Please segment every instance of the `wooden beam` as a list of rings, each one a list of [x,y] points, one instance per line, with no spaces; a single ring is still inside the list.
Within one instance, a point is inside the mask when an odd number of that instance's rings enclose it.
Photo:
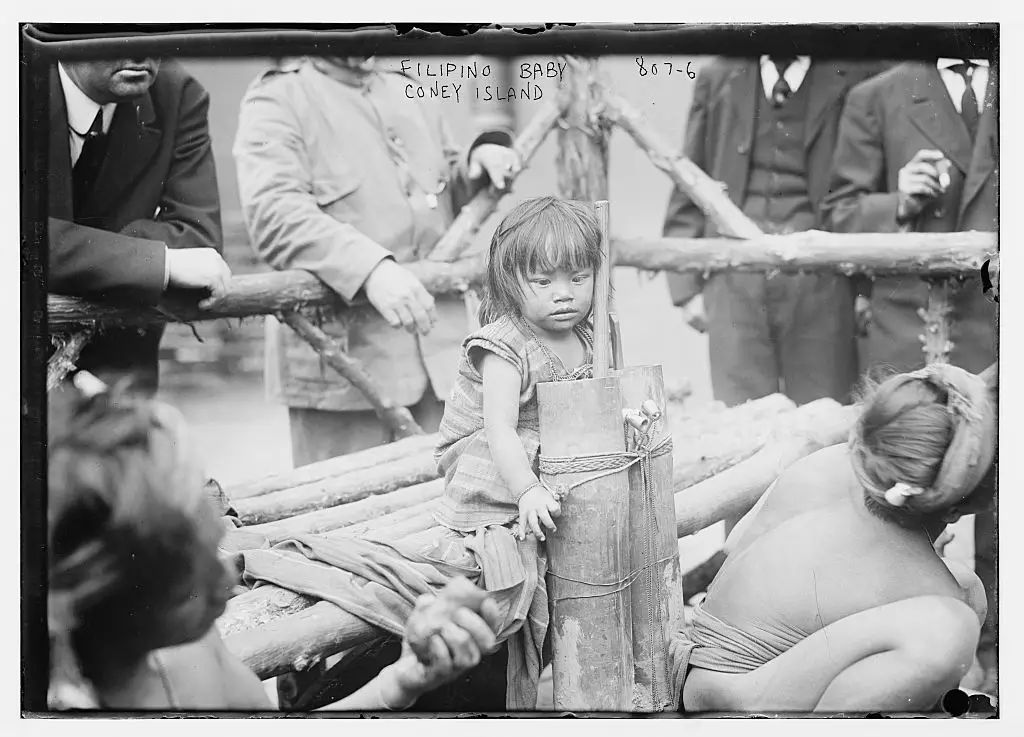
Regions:
[[[486,220],[494,213],[500,200],[511,191],[513,179],[508,180],[505,190],[501,191],[489,186],[477,193],[471,201],[461,209],[459,214],[428,256],[430,261],[451,262],[459,259],[472,243],[472,239]],[[562,114],[562,105],[555,102],[545,103],[519,135],[513,145],[525,168]]]
[[[644,119],[640,113],[621,97],[605,89],[603,115],[631,135],[637,143],[648,155],[655,166],[665,172],[679,188],[685,191],[690,197],[723,233],[738,238],[751,238],[759,236],[762,232],[727,195],[722,184],[714,180],[689,160],[676,154]]]
[[[558,190],[563,198],[586,201],[608,200],[608,148],[611,126],[599,113],[602,105],[602,87],[598,80],[600,73],[599,60],[592,58],[565,57],[570,70],[563,76],[559,96],[565,111],[558,137],[558,149],[556,164]]]
[[[759,236],[746,240],[723,238],[692,239],[666,238],[611,238],[613,261],[616,266],[669,271],[804,271],[832,270],[844,273],[942,275],[974,273],[990,258],[989,272],[998,278],[997,233],[978,232],[950,233],[890,233],[838,234],[810,231],[783,236]],[[311,306],[330,305],[338,309],[346,309],[337,297],[314,276],[301,270],[232,277],[227,294],[206,310],[198,309],[196,296],[174,295],[158,308],[97,303],[74,297],[49,295],[48,320],[51,332],[64,333],[95,325],[121,326],[180,321],[187,322],[268,314]],[[473,258],[449,264],[425,261],[403,264],[434,294],[462,293],[483,280],[484,259]]]
[[[378,417],[397,438],[401,438],[425,434],[423,430],[416,422],[407,408],[396,404],[384,391],[374,378],[370,376],[358,361],[352,358],[339,348],[336,343],[306,317],[294,311],[277,313],[278,319],[289,326],[304,340],[318,352],[325,362],[353,386],[359,390],[372,406]]]
[[[820,231],[809,231],[787,235],[760,235],[747,240],[723,238],[613,238],[616,265],[652,271],[684,272],[694,270],[707,272],[734,271],[834,271],[845,274],[864,273],[870,275],[906,274],[911,275],[948,275],[977,273],[985,262],[996,255],[998,247],[997,233],[983,232],[943,233],[883,233],[839,234]]]
[[[328,305],[343,309],[345,305],[335,293],[309,272],[294,270],[238,276],[231,279],[227,294],[217,300],[207,309],[198,308],[198,301],[204,296],[186,292],[169,293],[157,308],[138,305],[94,303],[80,298],[50,295],[48,302],[48,323],[52,333],[78,329],[82,325],[128,326],[168,322],[189,322],[223,318],[235,318],[270,314],[307,307]],[[483,259],[473,258],[451,264],[423,261],[400,264],[418,278],[431,294],[461,294],[472,285],[479,285],[483,273]],[[365,300],[360,299],[354,305],[366,305]]]

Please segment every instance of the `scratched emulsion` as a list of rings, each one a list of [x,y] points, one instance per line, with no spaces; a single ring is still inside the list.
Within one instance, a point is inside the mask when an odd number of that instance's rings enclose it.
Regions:
[[[563,620],[559,638],[558,647],[554,648],[553,663],[554,676],[564,687],[555,690],[564,693],[581,694],[582,668],[579,658],[580,645],[582,638],[582,628],[579,621],[573,618]],[[581,705],[555,703],[556,708],[577,708]]]

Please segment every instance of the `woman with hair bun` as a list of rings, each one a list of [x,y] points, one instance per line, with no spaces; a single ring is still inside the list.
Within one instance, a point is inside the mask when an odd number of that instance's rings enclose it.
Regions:
[[[957,687],[971,665],[986,607],[984,591],[972,570],[938,557],[933,544],[951,520],[984,509],[992,499],[997,422],[992,388],[981,378],[951,365],[936,365],[893,377],[868,389],[848,443],[827,447],[788,467],[728,539],[726,562],[693,615],[692,623],[671,642],[672,661],[684,711],[750,711],[837,712],[926,711],[938,706],[946,692]]]
[[[48,451],[50,706],[55,709],[254,711],[273,708],[259,680],[226,649],[215,627],[237,580],[217,553],[224,528],[206,492],[181,415],[169,406],[114,390],[86,396],[64,394],[50,420]],[[454,581],[436,597],[421,597],[407,624],[402,656],[362,689],[327,708],[369,710],[407,708],[422,694],[478,663],[482,653],[496,649],[493,628],[499,616],[496,603],[464,579]]]

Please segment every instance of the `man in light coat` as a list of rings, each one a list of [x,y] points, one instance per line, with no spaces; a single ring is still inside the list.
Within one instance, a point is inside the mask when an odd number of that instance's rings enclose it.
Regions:
[[[242,207],[252,244],[261,257],[276,269],[304,269],[316,275],[347,304],[364,295],[373,308],[345,311],[322,309],[319,324],[349,355],[358,360],[396,403],[409,408],[415,420],[428,432],[437,429],[455,374],[461,342],[468,332],[467,310],[460,297],[432,297],[402,263],[425,259],[464,203],[489,180],[500,189],[520,165],[507,131],[491,131],[478,136],[465,155],[454,145],[447,127],[434,104],[406,96],[409,76],[380,70],[371,58],[310,58],[289,61],[256,79],[244,97],[234,149]],[[325,364],[314,350],[287,328],[268,317],[267,382],[269,393],[289,406],[294,466],[299,466],[384,443],[393,439],[360,392]]]

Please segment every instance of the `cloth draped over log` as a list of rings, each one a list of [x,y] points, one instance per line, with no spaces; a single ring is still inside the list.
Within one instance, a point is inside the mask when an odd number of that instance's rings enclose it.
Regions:
[[[545,578],[547,566],[546,556],[532,536],[520,543],[508,527],[489,526],[464,534],[452,531],[429,543],[410,544],[373,538],[329,539],[319,535],[301,534],[267,548],[239,552],[243,580],[250,585],[271,584],[334,604],[350,614],[399,637],[419,595],[439,592],[453,577],[464,576],[493,596],[503,617],[497,640],[509,642],[506,705],[511,710],[532,710],[536,707],[537,690],[549,618]]]

